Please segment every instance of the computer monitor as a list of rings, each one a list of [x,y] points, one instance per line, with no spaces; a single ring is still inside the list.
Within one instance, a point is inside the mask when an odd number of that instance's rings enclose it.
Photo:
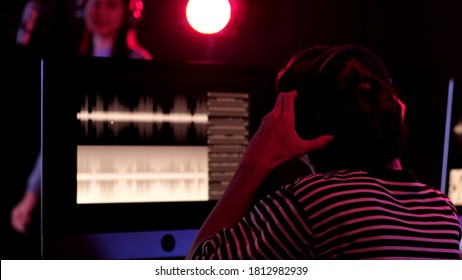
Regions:
[[[462,215],[462,77],[455,77],[450,80],[448,86],[448,95],[446,115],[445,130],[442,171],[441,190],[443,193],[447,194],[458,210],[459,215]]]
[[[184,258],[199,228],[227,186],[250,138],[257,129],[263,116],[272,109],[275,98],[275,72],[270,67],[246,65],[229,65],[194,62],[129,60],[109,58],[71,57],[66,59],[47,58],[42,61],[42,244],[43,259],[149,259]]]

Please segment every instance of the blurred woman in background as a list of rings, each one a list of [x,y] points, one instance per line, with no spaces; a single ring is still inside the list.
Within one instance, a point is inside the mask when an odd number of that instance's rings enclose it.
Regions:
[[[139,44],[136,35],[136,29],[135,25],[136,21],[140,19],[143,6],[141,0],[83,0],[77,7],[75,16],[83,18],[85,24],[77,53],[79,55],[85,56],[115,58],[130,59],[143,59],[148,60],[152,59],[151,54]],[[33,169],[29,176],[25,193],[19,203],[12,209],[11,216],[11,224],[14,229],[21,233],[25,233],[33,217],[33,212],[39,201],[41,186],[42,157],[40,151]]]
[[[140,15],[140,9],[142,9],[142,2],[138,0],[87,0],[84,4],[83,18],[84,16],[85,26],[80,44],[79,54],[84,55],[102,57],[120,57],[125,58],[148,59],[152,58],[149,52],[140,45],[137,40],[134,24]]]

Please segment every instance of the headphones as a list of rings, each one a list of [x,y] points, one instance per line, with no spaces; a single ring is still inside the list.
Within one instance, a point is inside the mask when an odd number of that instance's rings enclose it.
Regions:
[[[279,90],[284,91],[299,90],[298,102],[295,102],[295,124],[298,135],[303,139],[312,139],[322,134],[328,134],[332,131],[327,131],[326,119],[330,116],[322,116],[321,113],[336,105],[329,102],[335,102],[335,100],[327,100],[328,83],[323,83],[323,78],[327,70],[332,67],[334,63],[340,59],[347,57],[362,57],[367,58],[361,60],[369,65],[368,70],[375,71],[375,75],[391,82],[390,76],[385,66],[380,58],[371,51],[363,47],[355,45],[344,45],[336,47],[317,47],[306,50],[295,57],[282,72],[279,76]],[[328,109],[321,107],[330,105]]]
[[[123,0],[128,6],[129,13],[128,20],[131,25],[135,25],[138,22],[142,20],[144,5],[143,0]],[[75,6],[74,17],[79,18],[83,18],[85,13],[84,11],[87,0],[75,0]]]
[[[363,47],[355,45],[342,45],[344,46],[334,47],[323,52],[317,59],[314,64],[318,67],[317,74],[320,77],[327,66],[339,56],[347,54],[352,54],[354,58],[354,56],[366,56],[369,58],[368,61],[372,65],[374,69],[378,70],[378,76],[388,79],[391,83],[391,78],[383,62],[376,54],[369,50]]]

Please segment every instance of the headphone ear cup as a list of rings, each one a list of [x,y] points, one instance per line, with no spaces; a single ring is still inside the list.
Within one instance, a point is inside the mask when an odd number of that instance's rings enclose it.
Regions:
[[[328,122],[324,116],[326,107],[333,100],[329,100],[329,95],[323,82],[322,72],[329,63],[340,54],[350,51],[355,51],[355,47],[347,45],[345,46],[334,48],[329,48],[320,53],[314,62],[314,71],[308,80],[304,81],[299,91],[299,99],[295,104],[295,115],[296,131],[301,138],[307,140],[315,138],[323,134],[331,133],[328,127]]]
[[[326,101],[325,90],[321,82],[321,73],[326,64],[327,64],[339,53],[344,51],[346,49],[340,48],[328,48],[320,52],[313,63],[314,67],[311,74],[304,77],[304,81],[300,85],[298,99],[295,104],[295,115],[296,131],[301,138],[306,140],[313,139],[323,134],[328,133],[328,130],[322,116],[323,108],[329,100]]]
[[[313,139],[321,135],[324,131],[321,116],[317,107],[318,103],[309,96],[314,96],[313,92],[308,93],[302,91],[299,95],[295,101],[294,109],[295,117],[295,129],[300,138],[307,140]]]

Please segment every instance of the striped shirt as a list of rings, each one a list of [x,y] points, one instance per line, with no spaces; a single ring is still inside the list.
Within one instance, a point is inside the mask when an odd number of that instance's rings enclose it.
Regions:
[[[415,180],[411,172],[384,169],[372,171],[343,170],[329,174],[314,174],[298,179],[292,184],[287,185],[268,195],[256,203],[247,216],[241,219],[235,227],[223,229],[214,236],[203,241],[194,252],[193,259],[460,259],[459,245],[461,238],[461,229],[455,208],[447,196],[435,189]]]

